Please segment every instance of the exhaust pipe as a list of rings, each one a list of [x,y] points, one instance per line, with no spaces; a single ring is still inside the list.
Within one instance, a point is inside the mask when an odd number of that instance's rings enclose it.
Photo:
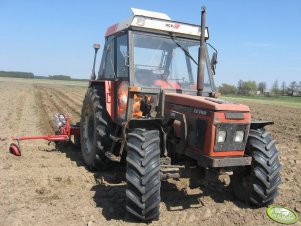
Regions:
[[[93,46],[95,50],[94,59],[92,71],[91,78],[91,80],[95,80],[96,79],[95,66],[96,61],[97,51],[99,50],[100,46],[100,44],[94,44]]]
[[[198,96],[202,96],[203,94],[204,86],[204,82],[205,64],[205,29],[206,11],[206,7],[204,6],[202,7],[201,22],[201,31],[200,44],[198,56],[198,64],[197,83],[197,94]]]

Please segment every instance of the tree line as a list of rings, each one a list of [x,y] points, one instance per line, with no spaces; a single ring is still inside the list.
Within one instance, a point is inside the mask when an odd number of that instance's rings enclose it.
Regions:
[[[8,77],[23,78],[34,78],[34,74],[29,72],[23,72],[7,71],[0,71],[0,77]]]
[[[7,71],[0,71],[0,77],[6,77],[21,78],[38,79],[42,79],[59,80],[79,80],[84,81],[88,79],[75,79],[70,76],[66,75],[57,75],[41,76],[37,76],[30,72],[25,72]]]
[[[49,74],[48,79],[59,80],[71,80],[71,77],[66,75],[50,75]]]
[[[276,96],[301,96],[301,81],[297,82],[298,81],[293,81],[287,84],[287,83],[283,81],[280,85],[277,79],[269,89],[267,86],[266,82],[263,81],[258,83],[254,81],[247,81],[239,80],[237,84],[237,85],[238,86],[225,83],[218,87],[219,92],[225,95],[255,95]]]

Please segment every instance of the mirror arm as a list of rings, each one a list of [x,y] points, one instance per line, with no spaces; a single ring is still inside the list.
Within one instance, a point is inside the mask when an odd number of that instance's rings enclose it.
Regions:
[[[93,66],[91,76],[91,80],[95,80],[96,78],[95,68],[97,53],[100,47],[100,44],[95,43],[93,46],[95,51],[94,56]]]

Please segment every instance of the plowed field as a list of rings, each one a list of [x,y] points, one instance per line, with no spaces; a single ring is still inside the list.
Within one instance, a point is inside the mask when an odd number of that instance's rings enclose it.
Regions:
[[[56,112],[69,113],[73,123],[79,122],[82,102],[86,90],[86,86],[77,86],[76,83],[52,84],[48,82],[39,83],[30,81],[1,79],[0,86],[0,225],[119,225],[136,224],[127,218],[125,212],[125,188],[124,167],[120,166],[103,172],[90,172],[85,168],[79,149],[71,145],[64,146],[57,148],[52,144],[48,145],[46,141],[22,141],[22,157],[17,157],[8,153],[8,148],[11,141],[10,137],[14,135],[31,135],[52,133],[54,116]],[[192,183],[187,179],[175,180],[171,179],[167,182],[162,182],[161,195],[162,196],[160,221],[155,221],[150,225],[277,225],[266,216],[266,208],[253,209],[241,202],[235,200],[228,186],[229,178],[225,176],[218,181],[214,181],[209,178]],[[300,214],[301,206],[301,108],[246,102],[251,107],[253,119],[275,120],[275,125],[268,127],[277,141],[277,146],[280,152],[282,182],[276,204],[287,206],[294,209]]]

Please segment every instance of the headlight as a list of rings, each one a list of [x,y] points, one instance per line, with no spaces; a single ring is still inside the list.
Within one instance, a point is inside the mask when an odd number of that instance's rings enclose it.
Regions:
[[[234,142],[242,142],[244,138],[244,132],[242,131],[236,131],[234,137]]]
[[[224,142],[226,137],[226,131],[218,131],[217,136],[217,142],[220,143]]]
[[[118,88],[117,95],[118,98],[117,101],[118,117],[122,119],[125,119],[126,113],[127,104],[128,94],[128,85],[125,81],[121,83]]]

